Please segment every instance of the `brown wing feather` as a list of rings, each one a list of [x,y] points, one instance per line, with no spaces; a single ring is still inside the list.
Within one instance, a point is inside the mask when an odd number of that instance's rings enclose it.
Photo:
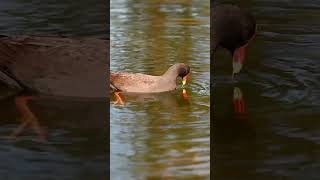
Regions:
[[[52,94],[79,96],[105,96],[108,82],[108,70],[109,52],[109,41],[97,39],[81,39],[53,37],[17,36],[8,37],[4,36],[0,36],[0,71],[5,72],[21,82],[30,89],[34,89],[41,93]],[[107,83],[102,83],[104,81]]]
[[[153,76],[137,73],[136,74],[130,73],[120,72],[116,72],[114,73],[110,73],[110,82],[112,86],[118,90],[120,90],[120,91],[125,89],[128,88],[135,86],[135,87],[138,86],[142,88],[148,87],[156,82],[154,81],[156,80],[152,79]]]

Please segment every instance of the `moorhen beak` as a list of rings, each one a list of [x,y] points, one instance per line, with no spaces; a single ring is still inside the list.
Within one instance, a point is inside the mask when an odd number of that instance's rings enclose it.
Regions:
[[[188,74],[182,78],[182,85],[185,86],[185,84],[186,84],[189,77],[189,74],[191,73]]]

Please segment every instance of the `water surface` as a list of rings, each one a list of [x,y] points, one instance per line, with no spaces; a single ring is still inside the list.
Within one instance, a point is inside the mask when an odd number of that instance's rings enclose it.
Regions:
[[[319,13],[320,3],[316,1],[271,1],[259,0],[237,1],[222,1],[218,2],[234,3],[251,11],[256,17],[258,25],[258,34],[249,49],[244,71],[232,81],[230,77],[232,72],[231,57],[226,51],[219,50],[214,58],[213,93],[211,93],[213,105],[212,142],[213,178],[220,179],[318,179],[320,165],[319,160],[320,142],[319,125],[320,105],[320,79],[319,68],[320,32]],[[239,88],[242,92],[245,110],[240,112],[233,98],[235,88]]]
[[[177,1],[119,0],[111,0],[111,58],[110,67],[111,71],[118,71],[135,72],[159,75],[165,72],[172,64],[181,62],[191,65],[191,77],[186,89],[188,97],[183,96],[179,79],[177,91],[157,94],[129,95],[123,94],[124,105],[114,104],[115,96],[111,98],[110,124],[111,132],[110,137],[111,155],[111,179],[135,179],[158,178],[209,179],[209,166],[210,124],[209,119],[210,115],[209,104],[209,52],[210,48],[209,25],[209,1],[197,1],[181,0]]]

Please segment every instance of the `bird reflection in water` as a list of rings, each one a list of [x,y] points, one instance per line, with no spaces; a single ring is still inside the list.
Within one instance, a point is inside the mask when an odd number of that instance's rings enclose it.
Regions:
[[[114,101],[113,102],[114,105],[118,105],[123,106],[125,103],[125,96],[127,100],[128,99],[131,99],[135,101],[140,101],[144,102],[149,101],[168,101],[168,100],[172,103],[171,101],[175,101],[177,99],[175,95],[176,95],[175,92],[171,92],[155,93],[127,93],[116,91],[112,93]],[[180,96],[183,100],[183,102],[189,104],[189,97],[186,89],[184,88],[183,88]]]
[[[27,127],[29,127],[34,130],[34,131],[38,136],[39,140],[44,141],[48,140],[47,139],[47,137],[46,133],[40,125],[38,119],[28,106],[28,102],[31,100],[37,98],[34,96],[19,96],[15,97],[15,105],[17,110],[20,115],[19,119],[21,122],[18,128],[17,127],[9,137],[12,139],[14,139],[16,138],[24,132]]]
[[[246,107],[245,101],[241,90],[239,87],[234,87],[233,94],[233,105],[235,117],[238,119],[245,119],[246,117],[247,112]]]
[[[186,89],[183,89],[182,92],[182,97],[186,100],[188,100],[188,95]]]

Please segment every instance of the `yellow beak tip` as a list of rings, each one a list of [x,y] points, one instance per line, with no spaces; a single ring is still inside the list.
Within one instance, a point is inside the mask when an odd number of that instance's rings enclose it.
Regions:
[[[187,82],[187,78],[189,77],[185,76],[182,80],[182,85],[184,86]]]

